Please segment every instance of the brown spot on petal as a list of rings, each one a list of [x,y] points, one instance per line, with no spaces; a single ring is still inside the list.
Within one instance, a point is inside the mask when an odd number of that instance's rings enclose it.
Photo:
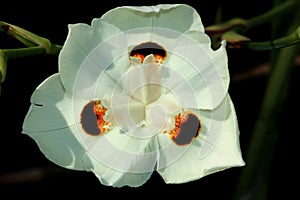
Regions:
[[[168,132],[172,140],[178,145],[185,145],[190,144],[193,140],[193,139],[199,135],[201,128],[201,123],[199,119],[195,114],[191,113],[184,113],[186,114],[179,113],[179,114],[175,116],[175,128]]]
[[[146,43],[142,43],[134,47],[129,54],[129,56],[134,57],[140,60],[141,63],[143,63],[145,57],[148,55],[152,54],[154,57],[157,64],[157,65],[161,65],[164,60],[165,60],[167,56],[167,52],[163,47],[156,43],[152,42],[144,42]]]
[[[104,118],[105,114],[107,110],[104,106],[101,105],[101,101],[91,101],[83,107],[81,114],[81,125],[84,131],[88,134],[93,135],[93,136],[102,134],[109,130],[109,128],[111,125],[110,123],[105,121]]]

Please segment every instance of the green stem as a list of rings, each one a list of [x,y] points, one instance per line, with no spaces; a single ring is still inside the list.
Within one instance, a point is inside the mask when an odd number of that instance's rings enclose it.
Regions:
[[[36,55],[45,54],[45,49],[39,46],[35,46],[33,47],[24,48],[14,49],[2,49],[3,53],[7,56],[8,59],[20,58],[25,57]]]
[[[7,63],[8,59],[11,59],[31,56],[36,55],[47,54],[58,55],[60,51],[62,48],[62,46],[54,44],[53,44],[47,39],[39,36],[24,29],[14,25],[4,22],[0,21],[0,31],[4,32],[13,37],[17,39],[21,42],[27,46],[27,48],[9,49],[0,49],[0,83],[4,82],[6,75],[7,67]],[[0,88],[1,90],[1,86],[0,84]],[[0,94],[1,96],[1,92],[0,90]]]
[[[246,166],[242,172],[239,179],[236,193],[239,195],[243,195],[248,194],[252,191],[256,193],[261,193],[253,188],[259,188],[261,181],[266,181],[266,177],[272,160],[264,159],[272,157],[268,152],[266,148],[274,149],[275,145],[271,145],[269,137],[276,133],[279,115],[282,107],[281,103],[277,101],[282,101],[281,96],[285,93],[281,90],[289,77],[294,60],[299,49],[299,46],[292,46],[281,50],[278,60],[270,77],[260,113],[254,128],[251,139],[248,146],[248,150],[246,156]]]
[[[17,26],[1,21],[0,22],[0,31],[4,32],[17,39],[28,47],[39,46],[43,47],[47,55],[48,54],[58,54],[62,46],[53,44],[49,40],[43,37],[41,37],[31,32]]]
[[[285,86],[288,81],[292,71],[295,58],[300,49],[300,45],[294,45],[280,50],[272,71],[269,78],[265,94],[260,111],[259,116],[254,127],[248,147],[246,158],[246,167],[241,171],[236,190],[237,199],[240,199],[241,196],[250,195],[256,199],[264,195],[267,185],[265,185],[267,180],[275,147],[277,135],[279,133],[278,128],[278,122],[281,110],[283,106],[285,94]],[[290,30],[294,30],[299,26],[300,12],[300,5],[295,12],[294,20],[291,22]]]
[[[235,18],[229,20],[225,22],[216,24],[205,28],[206,33],[212,37],[213,47],[218,47],[220,43],[220,40],[226,40],[228,44],[229,48],[239,48],[244,47],[249,48],[253,50],[270,50],[276,48],[280,48],[296,44],[299,42],[299,37],[289,36],[273,41],[272,37],[272,41],[264,42],[253,42],[249,39],[245,40],[246,37],[241,34],[245,33],[249,29],[267,22],[271,22],[279,18],[294,12],[295,9],[300,2],[296,0],[288,0],[275,6],[274,8],[262,14],[255,17],[249,19]]]
[[[252,50],[262,51],[269,50],[278,49],[290,46],[295,45],[300,43],[300,27],[298,27],[298,29],[292,34],[272,41],[260,42],[250,42],[252,41],[243,42],[241,46],[246,47]]]
[[[248,29],[262,24],[273,20],[278,17],[282,17],[286,14],[293,12],[294,9],[298,2],[297,1],[299,0],[288,0],[276,6],[272,9],[260,15],[247,20],[245,24]]]
[[[12,37],[16,38],[18,40],[22,43],[29,47],[31,46],[35,46],[36,45],[36,41],[37,40],[32,38],[36,37],[34,38],[40,37],[24,29],[14,25],[10,24],[6,22],[0,21],[0,31],[6,33]]]
[[[234,18],[224,22],[209,26],[206,27],[205,30],[208,34],[212,36],[216,36],[224,33],[230,30],[232,31],[239,32],[239,33],[247,31],[249,29],[267,22],[273,21],[275,17],[276,18],[284,16],[283,15],[291,13],[299,2],[296,0],[290,0],[282,3],[278,5],[272,9],[262,14],[252,18],[248,19],[238,18]]]
[[[3,51],[1,49],[0,51],[0,83],[4,82],[6,74],[7,66],[7,57]]]
[[[35,46],[31,47],[14,49],[0,49],[0,83],[4,82],[6,74],[7,68],[7,63],[8,59],[12,59],[26,57],[37,55],[39,55],[46,54],[45,50],[43,47],[39,46]],[[62,47],[57,45],[53,45],[52,47],[52,51],[48,53],[51,54],[57,55],[61,49]]]

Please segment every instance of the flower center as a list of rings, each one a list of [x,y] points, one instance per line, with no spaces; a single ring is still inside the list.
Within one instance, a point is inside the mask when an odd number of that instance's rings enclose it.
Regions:
[[[152,42],[144,42],[146,43],[142,43],[134,47],[129,54],[129,56],[137,58],[140,62],[141,63],[143,63],[146,56],[151,54],[154,56],[156,64],[160,66],[166,58],[167,56],[167,52],[163,47],[156,43]]]
[[[117,107],[110,108],[113,112],[113,119],[114,123],[107,121],[105,117],[107,113],[108,109],[102,105],[100,100],[96,101],[91,101],[83,107],[81,114],[81,125],[85,133],[94,136],[101,135],[109,131],[112,126],[118,126],[123,130],[128,132],[127,134],[137,137],[136,132],[131,133],[130,130],[138,130],[138,137],[149,137],[160,133],[169,134],[171,140],[178,145],[186,145],[191,143],[199,134],[201,130],[201,123],[199,118],[193,113],[189,111],[180,110],[180,107],[174,95],[170,94],[166,95],[164,94],[158,99],[151,103],[144,104],[131,98],[126,98],[126,102],[121,99],[123,98],[117,99]]]
[[[171,140],[178,145],[185,145],[191,143],[195,137],[199,135],[201,128],[201,124],[199,118],[191,112],[184,110],[181,106],[181,102],[178,98],[169,88],[164,86],[165,75],[164,66],[159,67],[167,57],[167,53],[165,49],[156,43],[150,42],[145,42],[134,47],[129,54],[130,58],[134,57],[140,60],[134,63],[118,81],[119,88],[110,96],[108,101],[105,101],[105,107],[100,101],[92,101],[83,108],[81,115],[81,125],[84,131],[90,135],[100,135],[110,131],[110,129],[117,126],[123,132],[134,137],[144,138],[151,137],[157,134],[169,134]]]

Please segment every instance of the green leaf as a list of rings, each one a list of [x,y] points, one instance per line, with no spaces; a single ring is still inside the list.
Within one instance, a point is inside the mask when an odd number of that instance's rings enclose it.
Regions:
[[[229,31],[225,33],[224,33],[221,38],[222,40],[226,40],[228,45],[228,47],[233,48],[241,48],[243,42],[247,42],[251,40],[249,38],[238,33],[234,31]]]
[[[206,33],[211,36],[219,35],[228,31],[236,27],[242,27],[246,28],[246,20],[239,18],[234,18],[225,22],[209,26],[206,27],[205,30]]]
[[[4,51],[2,50],[0,50],[0,83],[4,82],[6,76],[7,66],[7,56],[6,56]]]

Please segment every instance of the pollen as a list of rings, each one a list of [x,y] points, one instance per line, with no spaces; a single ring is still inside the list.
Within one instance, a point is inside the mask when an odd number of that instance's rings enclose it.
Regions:
[[[101,105],[101,101],[95,101],[94,106],[94,112],[97,117],[97,121],[99,129],[100,129],[101,133],[104,133],[108,131],[111,125],[111,123],[104,120],[104,117],[106,113],[107,109],[106,107],[105,109],[105,107]]]
[[[154,55],[155,61],[158,66],[162,65],[164,60],[165,60],[165,57],[163,57],[160,55]]]
[[[145,57],[151,54],[154,56],[155,60],[155,62],[158,66],[162,65],[167,56],[167,51],[160,45],[156,43],[152,42],[144,42],[146,43],[142,43],[134,47],[129,54],[129,56],[132,56],[136,58],[142,63],[144,62]]]
[[[160,55],[158,55],[154,54],[155,62],[158,66],[162,65],[164,60],[166,59]],[[143,63],[145,58],[145,56],[141,54],[135,54],[132,56],[136,58],[141,62],[139,63]]]
[[[145,56],[141,54],[137,54],[139,53],[132,55],[140,61],[140,63],[141,63],[145,62],[144,61]]]
[[[183,122],[182,114],[180,113],[178,114],[174,117],[175,121],[175,126],[171,131],[170,129],[169,133],[171,139],[175,139],[178,135],[180,132],[180,127]]]

